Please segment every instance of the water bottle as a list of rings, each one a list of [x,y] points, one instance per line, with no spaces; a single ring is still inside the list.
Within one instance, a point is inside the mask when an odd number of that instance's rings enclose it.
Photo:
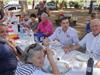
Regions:
[[[93,58],[90,57],[88,60],[87,65],[86,75],[93,75],[93,68],[94,62]]]
[[[31,45],[33,43],[35,43],[34,38],[34,34],[32,30],[30,30],[30,41]]]

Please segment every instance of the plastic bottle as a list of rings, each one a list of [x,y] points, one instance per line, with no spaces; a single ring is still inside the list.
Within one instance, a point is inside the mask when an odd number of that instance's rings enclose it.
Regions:
[[[34,38],[34,33],[31,29],[30,32],[30,36],[29,34],[30,38],[30,44],[35,43]]]
[[[94,62],[93,58],[90,57],[88,60],[87,65],[86,75],[93,75],[93,68]]]

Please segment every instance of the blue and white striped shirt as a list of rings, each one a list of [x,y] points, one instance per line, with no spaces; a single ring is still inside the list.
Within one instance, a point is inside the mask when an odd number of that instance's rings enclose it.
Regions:
[[[34,71],[40,69],[32,64],[25,64],[21,62],[18,62],[17,68],[15,74],[16,75],[31,75]]]

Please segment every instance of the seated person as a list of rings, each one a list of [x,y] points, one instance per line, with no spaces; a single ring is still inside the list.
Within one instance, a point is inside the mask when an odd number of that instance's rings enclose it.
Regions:
[[[50,36],[53,32],[53,26],[52,22],[48,19],[48,15],[45,13],[44,12],[41,16],[41,21],[38,25],[37,30],[37,32],[43,32],[41,33],[45,34],[46,37]]]
[[[52,67],[53,73],[56,75],[60,75],[60,73],[53,58],[51,50],[48,48],[42,49],[44,48],[40,45],[36,43],[37,44],[33,44],[29,46],[26,50],[24,55],[23,56],[22,61],[19,62],[17,67],[15,75],[32,75],[32,74],[36,75],[37,74],[33,74],[37,71],[43,71],[41,70],[44,64],[44,62],[45,54],[46,54],[50,63]]]
[[[30,24],[29,24],[31,29],[34,31],[37,29],[38,22],[36,20],[36,15],[35,14],[31,14],[30,16],[31,20]]]
[[[94,58],[98,61],[99,61],[98,63],[97,61],[97,67],[100,67],[100,24],[100,19],[95,19],[91,20],[91,25],[90,23],[92,32],[88,33],[79,43],[79,44],[76,45],[69,48],[66,48],[66,52],[72,50],[74,50],[80,47],[86,47],[86,53],[88,54],[92,54]]]
[[[68,18],[64,17],[62,17],[60,22],[61,26],[57,28],[56,29],[54,33],[52,35],[48,37],[49,41],[57,40],[58,41],[64,46],[64,49],[69,46],[77,44],[79,41],[78,35],[76,30],[73,28],[69,26],[69,22]]]
[[[15,55],[15,51],[13,47],[8,43],[7,37],[6,26],[2,24],[0,24],[0,75],[14,75],[15,73],[15,72],[17,65],[17,59]]]
[[[91,32],[90,21],[97,18],[97,14],[96,13],[92,13],[90,18],[91,19],[87,21],[86,26],[86,33],[87,33]]]

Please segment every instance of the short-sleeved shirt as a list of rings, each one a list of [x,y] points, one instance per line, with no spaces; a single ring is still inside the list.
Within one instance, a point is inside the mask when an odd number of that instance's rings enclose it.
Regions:
[[[95,37],[92,33],[91,31],[90,33],[89,33],[79,42],[80,46],[85,47],[86,47],[86,53],[93,52],[94,55],[95,53],[95,57],[98,59],[100,59],[100,34]]]
[[[33,74],[35,70],[37,70],[41,69],[32,64],[24,63],[20,61],[19,60],[15,74],[16,75],[29,75]]]
[[[73,45],[78,43],[79,41],[79,40],[77,32],[74,28],[70,27],[69,27],[67,31],[65,33],[62,29],[62,27],[58,27],[55,31],[49,38],[50,41],[57,40],[63,45],[72,45],[73,43]]]

